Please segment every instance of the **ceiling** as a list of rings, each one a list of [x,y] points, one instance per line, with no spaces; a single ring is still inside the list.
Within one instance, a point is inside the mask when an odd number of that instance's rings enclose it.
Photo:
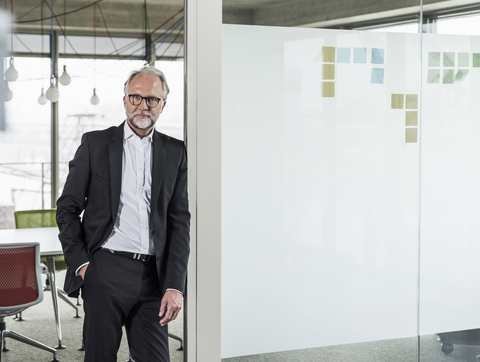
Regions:
[[[333,1],[321,0],[223,0],[223,23],[256,25],[349,28],[353,24],[380,18],[405,16],[411,14],[418,16],[420,0],[337,0]],[[172,24],[183,17],[184,0],[53,0],[53,11],[56,16],[53,26],[56,30],[61,29],[65,21],[67,35],[89,35],[135,37],[152,31],[163,32],[173,31],[182,35],[176,38],[176,42],[183,42],[183,25],[174,29]],[[38,20],[44,17],[43,26],[48,33],[51,25],[51,8],[52,0],[44,0],[42,5],[42,0],[13,0],[15,31],[21,33],[30,32],[41,33],[42,21]],[[424,12],[431,9],[455,7],[478,3],[472,0],[423,0]],[[11,11],[10,5],[12,1],[7,1],[7,13]],[[147,25],[145,25],[145,5],[147,10]]]

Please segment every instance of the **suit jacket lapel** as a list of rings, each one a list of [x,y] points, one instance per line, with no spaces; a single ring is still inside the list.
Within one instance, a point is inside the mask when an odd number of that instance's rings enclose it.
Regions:
[[[153,141],[152,164],[152,180],[151,203],[151,214],[154,214],[161,187],[165,173],[166,161],[166,151],[163,146],[163,142],[159,133],[154,129]]]
[[[119,204],[121,191],[122,173],[122,159],[123,145],[124,125],[124,121],[114,132],[111,138],[112,142],[108,146],[109,151],[110,173],[111,206],[112,218],[114,220],[116,220]]]

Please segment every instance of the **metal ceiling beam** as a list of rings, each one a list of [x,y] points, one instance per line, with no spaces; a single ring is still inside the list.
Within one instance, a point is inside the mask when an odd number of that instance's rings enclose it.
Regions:
[[[412,19],[420,13],[421,0],[338,0],[334,1],[318,0],[298,0],[294,1],[284,0],[271,1],[267,0],[259,0],[255,5],[251,4],[249,9],[246,5],[247,0],[240,6],[236,0],[224,0],[224,23],[274,26],[297,27],[340,28],[350,28],[357,24],[365,24],[369,22],[376,22],[380,20],[400,18],[408,18]],[[447,9],[454,10],[478,4],[478,0],[449,0],[445,1],[435,0],[423,0],[423,13],[443,12]],[[248,24],[248,16],[251,16],[251,22]]]
[[[223,0],[223,23],[238,24],[295,27],[348,28],[376,23],[390,19],[414,19],[420,12],[420,0],[328,0]],[[66,0],[66,29],[68,35],[93,36],[94,26],[93,6],[88,6],[97,1],[102,11],[97,13],[95,26],[98,36],[108,36],[101,13],[104,15],[110,34],[116,36],[137,38],[144,35],[144,0]],[[147,0],[149,27],[150,31],[166,22],[158,32],[168,31],[172,23],[166,21],[173,15],[183,9],[183,0]],[[40,33],[41,22],[24,22],[42,18],[38,0],[16,0],[14,4],[15,28],[16,32]],[[430,13],[470,6],[479,2],[475,0],[423,0],[423,13]],[[64,11],[63,0],[54,0],[54,14],[61,15]],[[183,30],[176,29],[174,34],[181,33],[175,42],[183,42]],[[44,17],[50,17],[50,8],[44,3]],[[50,31],[50,20],[44,20],[44,30]],[[58,21],[63,26],[64,16],[59,16]],[[61,33],[59,25],[54,23],[54,29]]]
[[[112,36],[131,37],[135,38],[144,34],[145,30],[143,1],[131,1],[127,2],[121,1],[104,0],[97,3],[101,10],[97,10],[95,25],[97,36],[107,36],[109,32]],[[94,36],[94,6],[88,6],[96,1],[94,0],[87,1],[81,0],[66,0],[66,29],[67,35],[73,35]],[[15,31],[22,33],[41,33],[41,8],[38,0],[15,0],[14,7]],[[163,23],[167,23],[159,28],[157,32],[166,31],[171,28],[175,20],[179,20],[182,15],[175,16],[171,21],[167,20],[183,9],[183,2],[175,0],[163,0],[153,2],[147,1],[148,15],[148,28],[152,31]],[[64,22],[64,11],[63,0],[54,0],[54,14],[57,15],[58,23],[54,20],[54,30],[60,30]],[[50,7],[44,3],[43,7],[44,23],[44,32],[50,32]],[[182,42],[184,36],[180,36],[177,42]],[[105,22],[109,31],[105,28]]]

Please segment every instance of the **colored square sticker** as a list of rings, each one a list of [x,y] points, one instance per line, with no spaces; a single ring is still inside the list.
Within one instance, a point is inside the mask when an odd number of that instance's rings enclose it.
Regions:
[[[354,63],[366,63],[367,53],[367,48],[354,48]]]
[[[372,54],[371,63],[374,64],[384,64],[384,49],[378,48],[372,48]]]
[[[473,67],[480,67],[480,53],[473,53],[472,60]]]
[[[322,82],[322,97],[335,97],[335,83],[333,82]]]
[[[415,94],[407,94],[405,97],[405,108],[408,109],[417,109],[418,107],[418,96]]]
[[[371,77],[371,83],[374,84],[383,84],[384,82],[384,68],[372,68]]]
[[[443,84],[453,84],[454,82],[454,71],[453,69],[451,70],[444,69],[443,72]]]
[[[334,80],[335,78],[335,64],[323,64],[323,74],[322,78],[326,80]]]
[[[440,65],[440,52],[429,52],[428,55],[428,66],[431,67],[439,67]]]
[[[406,120],[405,125],[408,126],[417,126],[418,124],[418,112],[416,111],[406,111]]]
[[[337,48],[337,63],[350,63],[351,55],[350,57],[351,51],[351,49],[349,48]]]
[[[404,107],[404,95],[402,94],[392,94],[391,99],[391,108],[394,109],[403,109]]]
[[[440,69],[428,69],[427,79],[427,83],[431,84],[440,83]]]
[[[453,52],[444,52],[443,55],[443,66],[446,67],[454,67],[455,65],[455,53]]]
[[[322,46],[322,56],[323,62],[335,62],[335,47],[328,47],[324,46],[323,48]]]
[[[417,128],[406,128],[405,138],[405,142],[408,143],[417,143],[418,134],[417,136],[418,131]]]
[[[469,67],[469,53],[461,52],[459,52],[458,55],[458,66],[461,67]]]

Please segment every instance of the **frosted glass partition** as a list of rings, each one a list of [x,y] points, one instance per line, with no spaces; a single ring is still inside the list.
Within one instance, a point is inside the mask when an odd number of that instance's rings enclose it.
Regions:
[[[426,34],[423,38],[423,60],[422,143],[421,234],[420,333],[424,334],[480,328],[478,315],[480,300],[480,103],[480,37]]]
[[[223,25],[222,222],[222,358],[228,357],[416,336],[418,327],[419,199],[419,119],[421,42],[419,34],[382,33],[290,28]]]

